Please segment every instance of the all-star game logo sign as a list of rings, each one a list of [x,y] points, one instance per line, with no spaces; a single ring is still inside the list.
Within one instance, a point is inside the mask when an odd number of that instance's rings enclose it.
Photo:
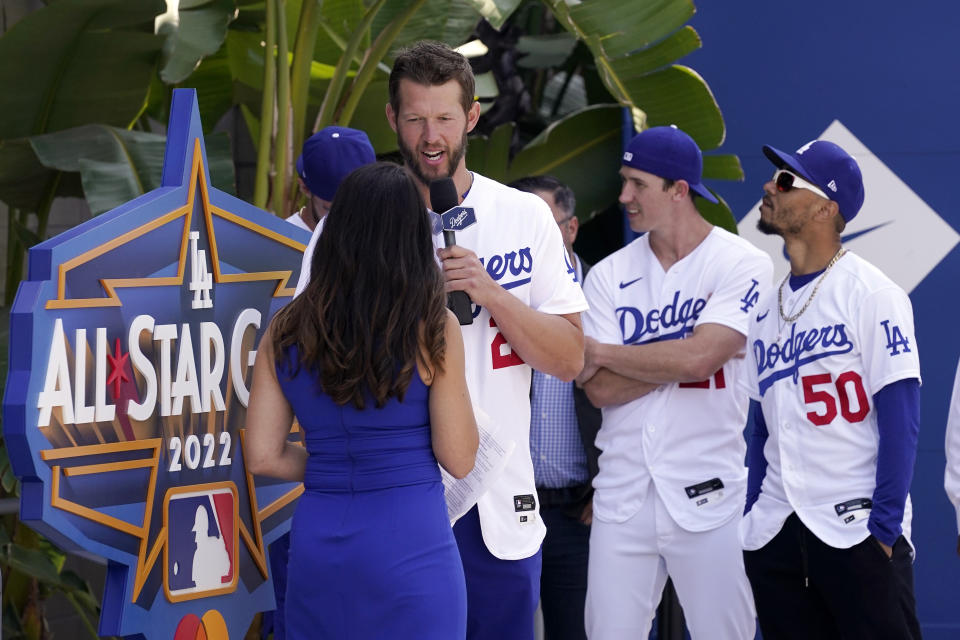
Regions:
[[[29,250],[29,279],[21,284],[11,313],[10,368],[3,409],[4,435],[15,473],[22,481],[21,518],[63,547],[86,550],[109,560],[99,633],[106,635],[141,636],[150,639],[242,638],[256,613],[275,606],[266,546],[286,531],[301,486],[255,478],[244,469],[242,437],[256,346],[268,320],[292,297],[308,233],[210,186],[202,131],[194,90],[174,92],[161,187]]]

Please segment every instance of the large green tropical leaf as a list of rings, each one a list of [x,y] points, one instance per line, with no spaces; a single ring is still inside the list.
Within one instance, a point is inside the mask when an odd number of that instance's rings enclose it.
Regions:
[[[633,77],[619,75],[619,81],[625,88],[632,101],[646,114],[645,127],[674,124],[687,133],[705,150],[713,149],[722,144],[725,136],[725,126],[718,106],[708,86],[696,72],[688,67],[677,65],[672,65],[654,72]],[[618,70],[614,63],[611,68],[615,74]]]
[[[88,125],[32,138],[30,142],[41,163],[50,169],[79,173],[87,202],[95,216],[159,187],[166,144],[165,136],[98,125]],[[231,193],[235,193],[235,181],[229,139],[224,132],[204,136],[212,182],[217,188]]]
[[[364,98],[359,104],[350,124],[351,127],[358,128],[366,132],[375,150],[379,154],[389,153],[398,149],[397,136],[390,126],[385,115],[385,107],[389,99],[388,84],[387,76],[383,76],[371,82],[364,93]]]
[[[54,564],[42,550],[27,548],[16,544],[8,546],[8,551],[0,557],[9,568],[19,571],[42,582],[59,587],[61,586],[59,571]]]
[[[595,40],[605,58],[613,59],[635,51],[645,49],[681,27],[693,16],[695,9],[691,0],[650,0],[625,2],[621,0],[586,0],[569,6],[570,17],[587,39]]]
[[[704,155],[703,172],[704,179],[716,179],[736,181],[743,181],[744,177],[744,173],[738,156],[730,154],[726,155],[720,154],[715,155]]]
[[[258,90],[262,90],[263,84],[264,54],[263,34],[259,32],[230,29],[226,41],[226,48],[229,67],[234,81],[239,82]]]
[[[678,59],[700,48],[703,44],[698,34],[691,26],[686,26],[649,48],[635,52],[630,55],[614,59],[613,64],[620,76],[628,78],[639,76],[668,66]]]
[[[713,192],[720,202],[716,204],[709,202],[702,198],[696,198],[694,202],[700,214],[710,223],[725,229],[730,232],[736,234],[738,233],[736,220],[725,200],[718,193]]]
[[[227,92],[226,82],[233,82],[233,104],[245,104],[257,114],[260,110],[260,95],[263,85],[264,55],[261,33],[234,29],[229,29],[223,49],[215,55],[205,59],[198,69],[184,84],[193,85],[196,79],[202,117],[204,112],[203,96],[200,79],[206,79],[202,75],[206,66],[210,65],[215,69],[210,73],[217,85],[216,94]],[[324,63],[313,61],[310,68],[309,103],[316,108],[322,101],[328,84],[334,72],[334,67]],[[226,61],[229,75],[224,75],[219,66],[222,60]]]
[[[571,4],[564,0],[544,0],[562,25],[586,44],[594,56],[599,74],[608,90],[620,104],[631,108],[646,120],[636,124],[644,127],[674,123],[693,137],[704,150],[714,149],[724,141],[725,127],[719,107],[706,82],[691,69],[674,63],[677,59],[700,47],[699,37],[691,27],[684,25],[696,11],[691,0],[648,0],[644,2],[630,2],[628,9],[622,0],[587,0]]]
[[[499,126],[488,136],[470,136],[467,154],[467,165],[472,170],[492,179],[502,182],[507,182],[509,152],[515,129],[515,123],[509,121]]]
[[[230,71],[230,66],[227,47],[222,47],[218,52],[203,59],[196,70],[182,86],[192,87],[196,89],[199,110],[204,132],[208,134],[212,132],[222,118],[232,107],[235,103],[234,81]]]
[[[155,70],[163,40],[153,33],[153,18],[164,10],[160,0],[72,0],[68,2],[55,2],[25,17],[0,38],[0,71],[0,139],[19,138],[96,122],[126,127],[137,118],[143,108],[151,76]]]
[[[553,124],[516,155],[508,170],[507,177],[508,182],[527,175],[551,174],[572,188],[577,198],[577,217],[587,218],[594,212],[606,208],[615,198],[619,188],[619,175],[622,122],[622,109],[615,105],[595,105],[571,115]]]
[[[560,67],[571,55],[577,43],[577,39],[571,33],[546,34],[538,36],[524,35],[519,37],[516,48],[521,55],[517,62],[517,66],[523,68],[543,68]]]
[[[169,84],[180,83],[189,76],[205,57],[213,54],[219,50],[226,36],[228,24],[233,20],[236,8],[233,0],[180,0],[178,13],[179,21],[167,23],[169,35],[164,46],[164,61],[160,71],[161,80]]]
[[[354,30],[361,22],[366,8],[362,0],[323,0],[321,11],[321,32],[315,44],[314,53],[314,60],[335,66],[343,52],[345,44]],[[371,38],[367,38],[363,45],[364,50],[369,46]],[[359,65],[361,61],[359,57],[353,61],[354,65]]]
[[[55,2],[25,17],[0,38],[0,70],[0,156],[0,196],[8,205],[34,212],[39,211],[50,198],[51,188],[58,195],[77,195],[78,180],[59,180],[55,173],[43,168],[35,158],[26,139],[30,136],[95,122],[124,127],[135,121],[145,106],[151,79],[159,60],[163,39],[153,34],[153,18],[164,10],[162,0],[73,0],[69,2]]]
[[[41,165],[31,147],[28,137],[9,140],[0,140],[0,199],[10,207],[36,212],[43,195],[52,185],[56,177],[56,173]],[[61,178],[57,186],[57,193],[63,196],[83,197],[79,179],[75,175],[73,180]]]
[[[473,0],[427,0],[425,4],[404,27],[396,38],[387,59],[392,60],[394,51],[401,47],[410,45],[417,41],[426,39],[440,41],[456,46],[463,44],[473,31],[480,17],[477,11]],[[404,12],[407,2],[388,2],[375,18],[371,29],[376,37],[395,17]]]

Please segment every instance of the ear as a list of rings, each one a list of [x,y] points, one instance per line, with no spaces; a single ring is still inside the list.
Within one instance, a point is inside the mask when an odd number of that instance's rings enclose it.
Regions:
[[[575,216],[567,222],[567,229],[570,236],[570,242],[573,243],[576,239],[578,233],[579,225],[579,219]]]
[[[385,107],[385,113],[389,124],[394,132],[397,132],[397,124],[396,119],[397,115],[394,111],[392,105],[388,102]]]
[[[815,219],[832,224],[834,224],[833,220],[834,216],[840,216],[839,206],[834,200],[823,200],[822,197],[819,207],[814,215]]]
[[[473,130],[479,120],[481,108],[479,102],[474,101],[467,113],[467,131],[469,132]]]
[[[690,191],[689,183],[683,179],[677,179],[672,187],[674,191],[672,198],[673,200],[678,201],[685,199]]]

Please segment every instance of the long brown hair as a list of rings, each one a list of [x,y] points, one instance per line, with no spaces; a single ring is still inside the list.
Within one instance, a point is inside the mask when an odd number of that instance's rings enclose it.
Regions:
[[[435,259],[430,217],[412,176],[403,167],[381,161],[355,170],[340,184],[313,254],[310,283],[302,294],[274,316],[273,347],[278,364],[295,376],[301,366],[317,374],[321,390],[342,406],[351,401],[356,408],[364,409],[366,392],[373,397],[379,409],[391,396],[402,400],[415,371],[421,343],[429,360],[424,366],[441,370],[444,353],[445,299],[442,276]],[[297,362],[290,362],[290,346],[297,347]]]

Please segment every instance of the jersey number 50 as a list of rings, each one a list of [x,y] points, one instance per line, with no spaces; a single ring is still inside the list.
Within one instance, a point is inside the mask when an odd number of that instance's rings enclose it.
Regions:
[[[841,415],[849,424],[863,421],[869,412],[870,406],[861,376],[856,371],[848,371],[838,375],[834,383],[831,373],[825,373],[806,376],[801,379],[805,403],[809,405],[814,403],[823,405],[823,413],[811,410],[806,415],[812,424],[819,426],[823,426],[831,423],[837,415],[837,399],[839,399],[839,407]],[[851,407],[851,401],[849,390],[851,385],[857,400],[857,408],[855,412]],[[814,388],[823,385],[828,385],[832,383],[835,388],[836,398],[831,392],[830,388],[822,389]]]

